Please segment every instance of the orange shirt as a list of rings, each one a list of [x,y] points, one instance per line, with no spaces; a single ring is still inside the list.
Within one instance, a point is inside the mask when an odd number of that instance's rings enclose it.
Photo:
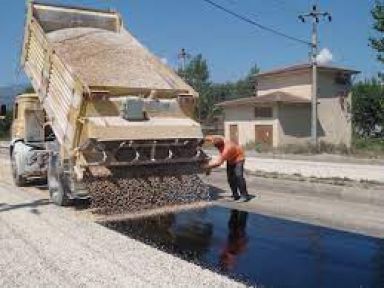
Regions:
[[[245,159],[245,155],[244,151],[242,147],[236,144],[231,141],[225,141],[223,149],[220,150],[221,157],[229,164],[235,164]]]

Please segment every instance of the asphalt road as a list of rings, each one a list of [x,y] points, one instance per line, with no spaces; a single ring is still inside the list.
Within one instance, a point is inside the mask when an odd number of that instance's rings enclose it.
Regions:
[[[32,188],[16,188],[12,183],[9,171],[8,162],[5,157],[0,168],[0,287],[239,287],[243,285],[220,275],[165,253],[124,236],[97,224],[89,211],[57,207],[49,202],[47,190]],[[380,187],[372,190],[359,187],[338,187],[329,185],[248,177],[248,184],[250,192],[258,197],[247,203],[239,204],[227,199],[229,194],[224,173],[219,171],[212,174],[206,181],[219,188],[214,195],[217,205],[334,228],[379,237],[384,237],[384,210],[382,206],[355,196],[360,195],[380,195],[383,191]]]
[[[337,229],[374,237],[384,237],[384,186],[365,186],[355,182],[352,186],[339,186],[327,184],[274,179],[268,179],[250,176],[247,177],[248,187],[249,193],[257,197],[246,203],[235,203],[229,199],[230,196],[223,172],[214,172],[206,181],[215,187],[219,188],[216,197],[219,205],[223,206],[265,215],[275,217]]]

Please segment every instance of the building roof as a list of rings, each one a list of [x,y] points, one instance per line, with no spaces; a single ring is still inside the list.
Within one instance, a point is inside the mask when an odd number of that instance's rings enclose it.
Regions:
[[[311,63],[305,63],[301,64],[297,64],[279,68],[263,72],[257,74],[256,77],[263,76],[268,76],[280,74],[284,73],[297,71],[311,69],[312,65]],[[323,65],[319,64],[318,67],[319,70],[327,71],[337,71],[350,74],[358,74],[361,72],[360,71],[344,67],[340,67],[331,65]]]
[[[265,95],[259,96],[255,96],[246,98],[242,98],[234,100],[225,101],[217,104],[217,106],[222,107],[240,106],[242,105],[257,104],[280,103],[304,104],[308,104],[311,102],[310,99],[306,99],[289,93],[277,91],[278,92],[273,92]]]

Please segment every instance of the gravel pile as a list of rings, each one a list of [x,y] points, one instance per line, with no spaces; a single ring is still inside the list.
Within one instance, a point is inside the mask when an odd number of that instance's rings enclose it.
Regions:
[[[184,90],[193,93],[193,89],[188,85],[171,69],[166,65],[157,57],[151,53],[132,35],[124,29],[119,33],[103,30],[103,29],[79,27],[75,28],[62,29],[48,33],[47,38],[55,52],[66,65],[89,86],[124,87],[137,88],[175,90]]]
[[[127,169],[115,169],[109,177],[99,177],[87,176],[85,181],[91,197],[91,207],[98,214],[110,215],[113,214],[121,214],[129,212],[135,212],[167,206],[177,205],[209,200],[209,191],[208,187],[197,175],[193,173],[197,168],[192,165],[170,165],[169,167],[165,166],[155,167],[138,167]]]

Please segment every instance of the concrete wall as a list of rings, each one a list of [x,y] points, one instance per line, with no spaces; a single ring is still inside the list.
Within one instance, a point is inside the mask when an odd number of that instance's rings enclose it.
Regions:
[[[320,139],[328,143],[339,144],[344,144],[350,147],[351,145],[351,139],[352,131],[350,107],[351,107],[351,95],[349,92],[349,87],[346,85],[335,84],[335,73],[319,73],[319,82],[318,99],[319,103],[318,108],[318,118],[324,131],[324,135],[319,134]],[[346,97],[344,101],[341,100],[343,93]]]
[[[279,139],[279,135],[277,113],[277,106],[273,106],[273,118],[269,119],[256,119],[254,113],[254,106],[237,106],[235,107],[228,107],[224,109],[225,118],[224,127],[224,133],[226,138],[229,139],[230,137],[230,131],[229,129],[230,125],[234,124],[238,125],[239,139],[239,144],[244,146],[251,143],[255,143],[255,125],[273,125],[273,146],[277,147]]]
[[[305,98],[310,99],[311,95],[311,74],[307,71],[302,71],[300,72],[278,75],[268,76],[262,76],[258,78],[258,82],[257,86],[258,88],[257,95],[261,96],[267,94],[278,91],[289,93],[298,96]]]
[[[310,141],[311,132],[311,106],[307,104],[306,105],[300,104],[302,105],[279,105],[278,114],[278,125],[279,141],[278,145],[299,144],[304,144]]]

